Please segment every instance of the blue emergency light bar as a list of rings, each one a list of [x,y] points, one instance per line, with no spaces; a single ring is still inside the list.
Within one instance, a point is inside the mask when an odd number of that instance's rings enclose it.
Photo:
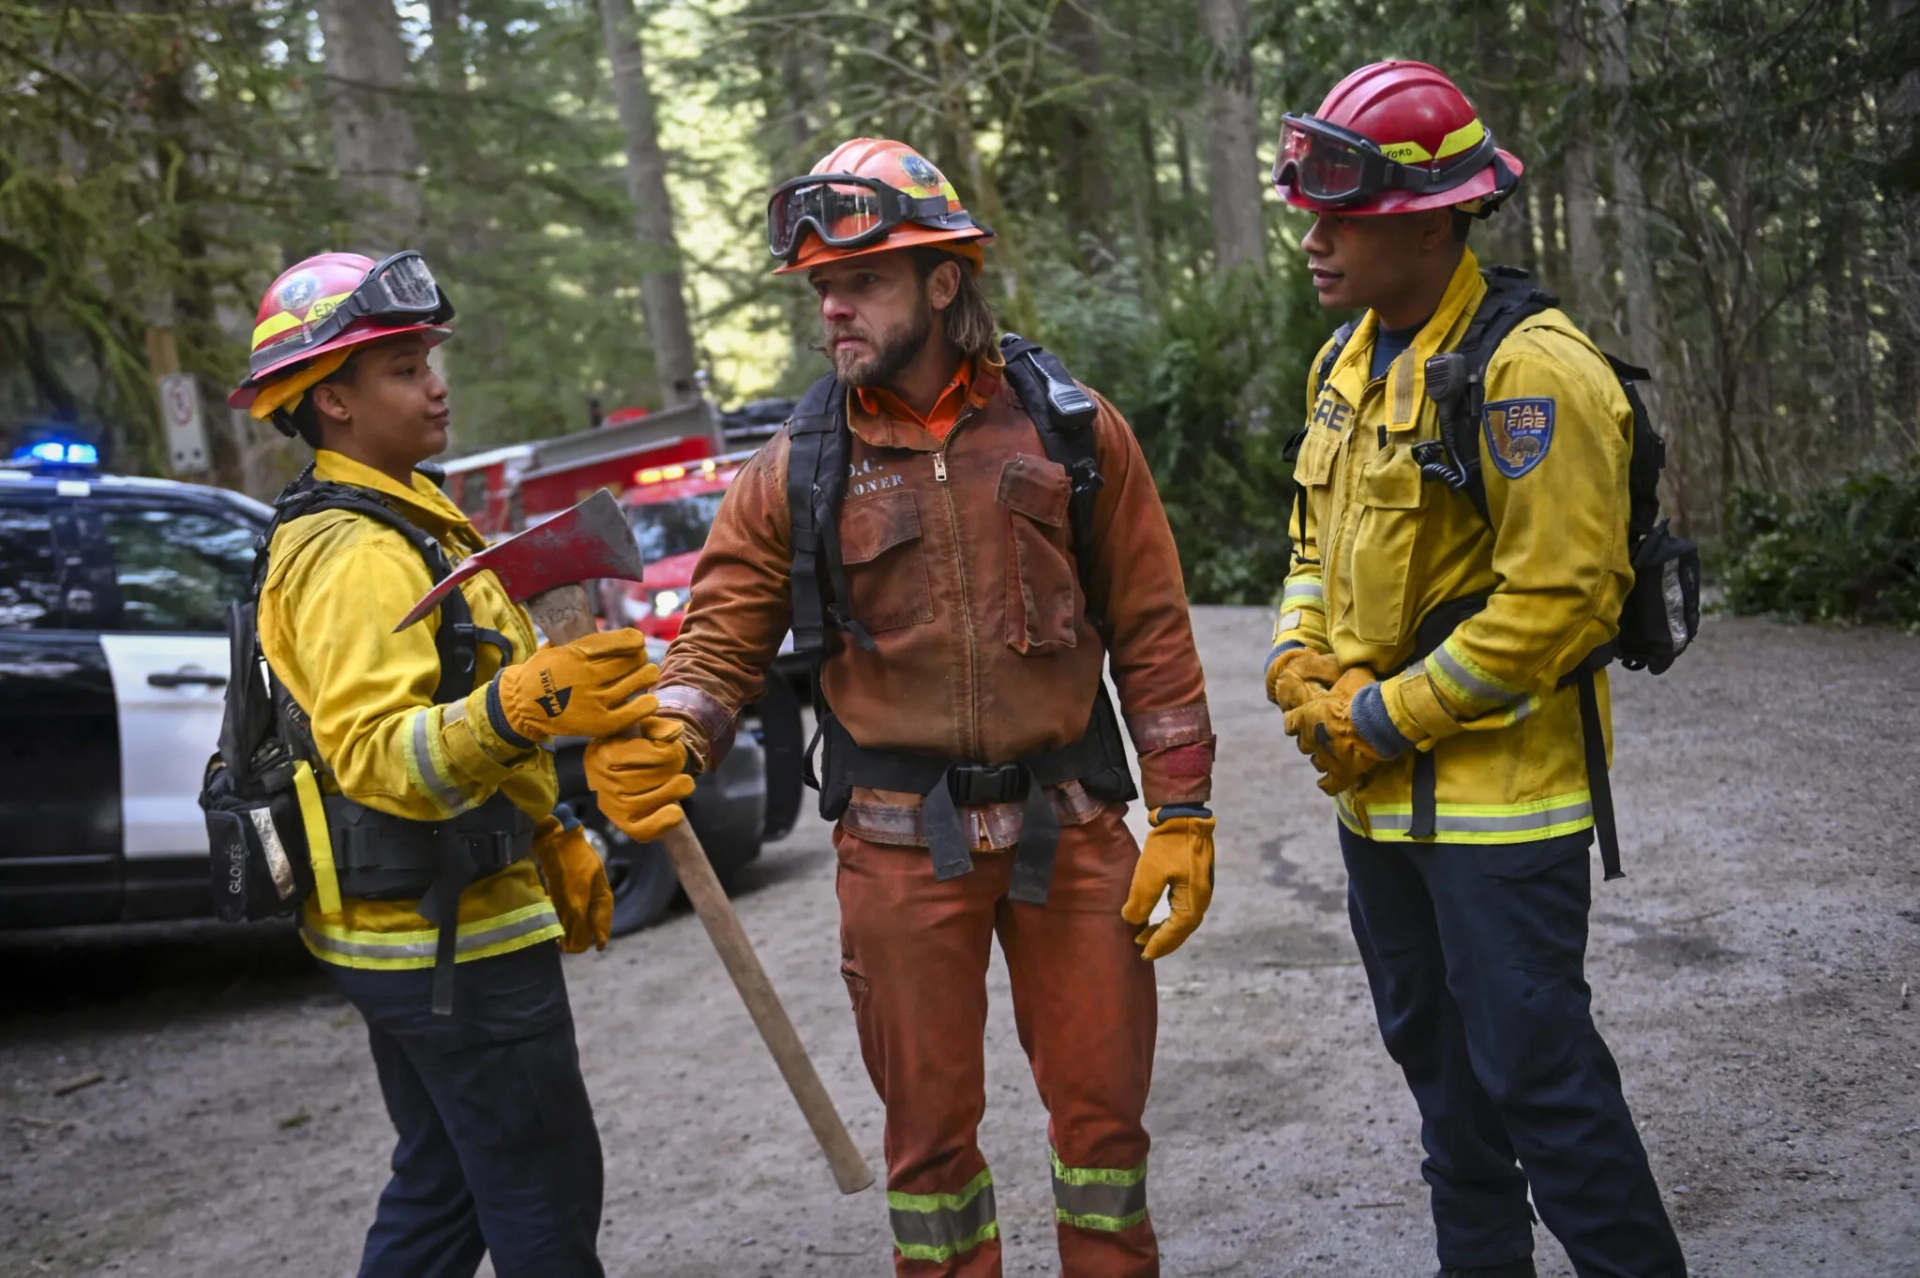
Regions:
[[[13,455],[12,461],[17,464],[37,462],[43,464],[87,467],[97,465],[99,461],[98,449],[94,444],[48,440],[17,449]]]

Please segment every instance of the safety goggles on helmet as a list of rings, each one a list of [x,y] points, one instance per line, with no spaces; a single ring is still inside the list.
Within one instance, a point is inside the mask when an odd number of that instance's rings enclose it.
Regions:
[[[1409,163],[1389,157],[1379,144],[1356,132],[1310,116],[1289,114],[1283,117],[1282,144],[1273,169],[1273,184],[1284,191],[1288,186],[1311,201],[1336,207],[1365,201],[1386,190],[1395,189],[1421,194],[1444,191],[1462,184],[1498,158],[1492,133],[1482,129],[1480,139],[1468,149],[1443,161]]]
[[[405,250],[377,262],[352,292],[321,316],[309,314],[307,324],[290,332],[287,339],[255,349],[250,360],[250,373],[256,376],[287,359],[287,342],[296,342],[303,348],[317,348],[338,337],[357,321],[368,320],[384,324],[441,324],[453,318],[455,312],[419,251]]]
[[[911,223],[943,230],[959,230],[979,226],[965,210],[952,210],[945,194],[917,198],[876,179],[850,174],[811,174],[784,182],[770,196],[768,206],[768,242],[771,255],[791,262],[809,230],[831,248],[842,250],[856,249],[879,242],[898,226]]]

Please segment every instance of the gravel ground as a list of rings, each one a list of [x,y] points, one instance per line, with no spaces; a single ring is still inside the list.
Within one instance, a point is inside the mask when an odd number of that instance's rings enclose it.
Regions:
[[[1629,878],[1597,888],[1589,969],[1596,1005],[1696,1275],[1920,1276],[1920,1199],[1912,1157],[1920,1138],[1920,1022],[1908,986],[1920,983],[1920,869],[1911,849],[1920,801],[1920,639],[1711,619],[1696,651],[1666,677],[1621,676],[1617,790]],[[392,1144],[357,1015],[329,990],[286,929],[191,925],[0,937],[0,1274],[350,1275]],[[1378,1041],[1347,925],[1332,815],[1258,690],[1268,622],[1262,609],[1200,609],[1196,614],[1220,738],[1218,895],[1206,927],[1158,969],[1162,1000],[1152,1200],[1169,1274],[1414,1278],[1433,1267],[1414,1108]],[[884,1200],[877,1191],[840,1198],[698,926],[687,914],[567,965],[586,1069],[608,1158],[603,1252],[611,1275],[883,1275],[889,1272]],[[736,903],[861,1148],[880,1166],[880,1110],[864,1075],[838,971],[832,855],[824,824],[808,820],[747,874]],[[1003,969],[995,964],[984,1147],[995,1170],[1010,1273],[1054,1271],[1044,1119],[1015,1040]],[[1543,1274],[1571,1273],[1550,1235],[1537,1233]],[[105,1081],[59,1096],[55,1087],[98,1071]]]

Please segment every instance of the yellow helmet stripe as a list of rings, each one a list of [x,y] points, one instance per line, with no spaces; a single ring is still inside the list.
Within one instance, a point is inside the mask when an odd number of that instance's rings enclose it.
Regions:
[[[1437,154],[1431,153],[1418,142],[1406,142],[1383,146],[1380,150],[1388,158],[1401,163],[1413,164],[1444,160],[1467,151],[1478,145],[1486,135],[1485,126],[1476,118],[1443,137]]]
[[[349,297],[351,293],[342,293],[316,300],[303,318],[285,310],[270,317],[256,325],[252,337],[252,348],[256,350],[269,341],[295,327],[324,318]]]

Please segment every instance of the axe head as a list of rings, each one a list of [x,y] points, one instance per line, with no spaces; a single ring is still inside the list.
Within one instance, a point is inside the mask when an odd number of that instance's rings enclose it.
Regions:
[[[603,488],[562,514],[468,557],[416,604],[394,630],[403,630],[430,615],[448,593],[479,572],[492,570],[515,602],[523,602],[552,588],[597,578],[642,580],[644,564],[632,530],[612,492]]]

